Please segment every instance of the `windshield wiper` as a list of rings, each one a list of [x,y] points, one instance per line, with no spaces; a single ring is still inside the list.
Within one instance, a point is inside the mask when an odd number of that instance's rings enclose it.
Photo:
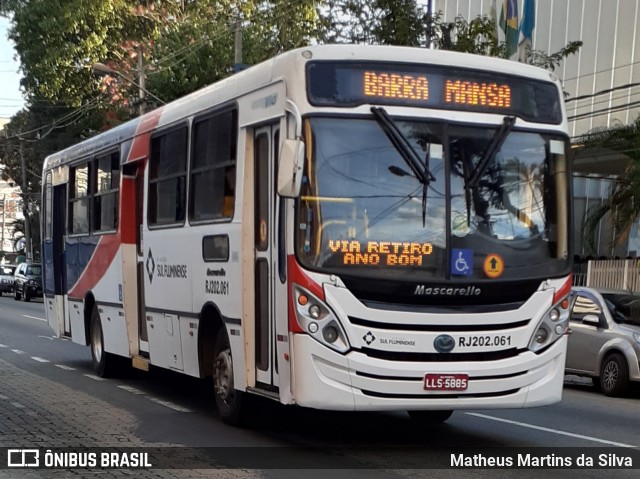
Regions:
[[[470,225],[471,206],[472,196],[472,192],[477,185],[489,166],[490,161],[498,150],[501,148],[513,127],[516,121],[515,117],[504,116],[502,125],[496,132],[487,148],[469,177],[465,179],[465,196],[467,211],[467,225]]]
[[[423,186],[422,205],[422,211],[423,227],[426,223],[427,190],[430,183],[436,179],[428,168],[429,158],[428,150],[423,163],[415,150],[409,141],[400,130],[394,121],[383,107],[371,107],[371,111],[384,132],[395,148],[410,168],[415,176]]]
[[[503,123],[492,138],[491,142],[483,154],[467,183],[468,187],[474,188],[484,174],[488,166],[491,159],[497,151],[501,148],[510,132],[515,124],[516,118],[507,116],[503,118]]]

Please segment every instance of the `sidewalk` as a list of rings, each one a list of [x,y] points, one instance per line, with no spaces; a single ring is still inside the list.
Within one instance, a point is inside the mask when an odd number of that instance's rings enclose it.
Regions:
[[[135,433],[138,424],[136,418],[128,412],[87,394],[23,370],[0,358],[0,448],[100,448],[175,447],[180,445],[165,443],[147,443],[138,438]],[[56,478],[79,477],[117,478],[126,477],[167,479],[216,477],[232,479],[248,479],[262,476],[257,472],[238,469],[194,469],[190,470],[176,469],[43,469],[13,469],[0,469],[0,478]],[[6,456],[0,464],[6,464]]]

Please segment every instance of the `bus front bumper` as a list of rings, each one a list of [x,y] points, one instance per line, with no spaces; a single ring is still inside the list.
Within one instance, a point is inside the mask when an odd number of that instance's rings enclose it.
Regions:
[[[481,362],[401,362],[371,358],[357,351],[342,355],[325,347],[307,335],[297,333],[293,338],[293,395],[296,404],[307,407],[331,410],[380,411],[389,410],[488,409],[535,407],[554,403],[561,400],[564,377],[565,357],[567,337],[563,336],[540,355],[527,351],[509,359]],[[425,391],[424,386],[425,373],[466,374],[470,377],[466,391]]]

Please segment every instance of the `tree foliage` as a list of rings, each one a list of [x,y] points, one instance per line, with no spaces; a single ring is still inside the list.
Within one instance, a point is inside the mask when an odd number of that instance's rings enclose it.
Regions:
[[[144,77],[147,89],[166,103],[232,74],[234,63],[234,41],[236,29],[241,26],[243,53],[241,63],[255,64],[286,50],[315,43],[365,43],[429,47],[496,56],[504,56],[504,44],[497,41],[495,22],[484,16],[469,20],[459,17],[452,22],[445,22],[440,14],[432,15],[415,0],[15,0],[0,0],[0,14],[11,18],[10,39],[14,42],[23,73],[22,85],[28,107],[13,118],[6,130],[10,139],[0,143],[0,152],[6,165],[5,175],[21,179],[19,151],[21,145],[30,171],[40,172],[42,161],[47,155],[137,114],[138,82]],[[529,61],[552,70],[564,58],[577,50],[580,42],[574,42],[555,53],[534,52]],[[101,78],[96,77],[91,67],[97,61],[118,72]],[[39,185],[29,176],[29,191],[38,191]],[[158,106],[148,97],[151,106]]]

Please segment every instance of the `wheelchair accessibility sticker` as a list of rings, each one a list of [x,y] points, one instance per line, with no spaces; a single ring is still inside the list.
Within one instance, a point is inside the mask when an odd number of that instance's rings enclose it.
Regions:
[[[461,276],[468,276],[472,274],[473,256],[473,251],[470,249],[459,249],[453,248],[451,255],[451,274]]]

